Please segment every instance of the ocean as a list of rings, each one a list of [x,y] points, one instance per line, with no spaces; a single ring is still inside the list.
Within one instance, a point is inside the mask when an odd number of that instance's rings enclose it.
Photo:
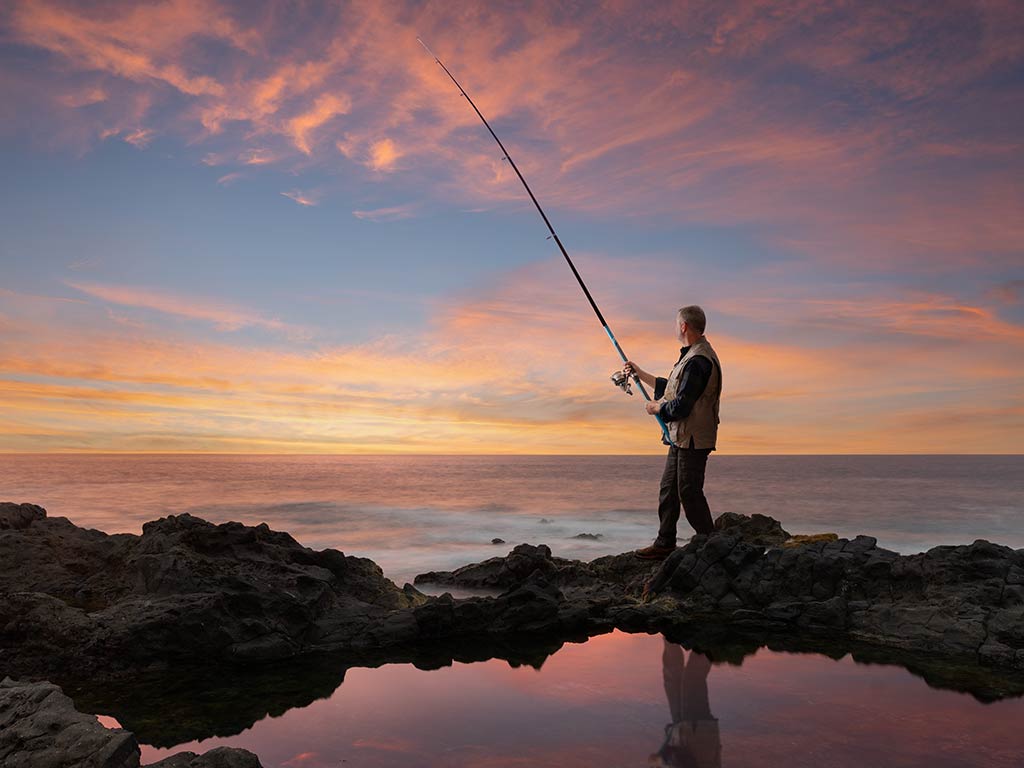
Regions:
[[[399,586],[423,571],[448,569],[500,554],[521,542],[548,544],[555,555],[586,559],[626,551],[651,543],[656,532],[658,486],[664,459],[654,456],[326,456],[0,454],[0,500],[35,503],[82,526],[113,532],[141,533],[142,523],[170,514],[189,513],[217,523],[232,520],[285,530],[305,545],[318,549],[329,547],[375,560]],[[964,544],[981,538],[1019,548],[1024,547],[1024,456],[713,456],[708,465],[706,492],[714,515],[730,512],[767,514],[779,520],[790,533],[836,532],[841,536],[872,535],[884,546],[906,554],[943,544]],[[688,533],[683,519],[680,536]]]

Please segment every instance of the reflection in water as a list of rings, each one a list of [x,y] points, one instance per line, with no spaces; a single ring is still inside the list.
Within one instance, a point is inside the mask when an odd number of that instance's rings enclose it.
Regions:
[[[939,690],[902,667],[838,649],[831,655],[713,639],[707,635],[651,635],[614,632],[579,643],[508,643],[507,647],[419,648],[405,656],[309,659],[231,675],[227,669],[173,679],[133,679],[120,688],[93,685],[91,701],[79,690],[76,700],[82,710],[113,715],[140,738],[144,766],[180,751],[204,752],[219,746],[241,746],[256,753],[264,765],[310,768],[442,766],[446,768],[605,768],[641,765],[716,767],[722,765],[719,726],[726,742],[724,765],[748,768],[817,768],[826,763],[833,768],[969,768],[1020,768],[1024,747],[1024,703],[1018,685],[1002,672],[1003,693],[996,697],[995,677],[981,680],[988,702],[950,690]],[[708,693],[712,662],[714,691]],[[955,688],[955,675],[942,680]]]
[[[663,637],[662,665],[664,686],[672,721],[665,728],[665,739],[659,751],[649,757],[650,766],[689,768],[721,768],[721,748],[718,721],[710,712],[707,678],[712,665],[708,657],[692,650],[687,661],[683,648]]]

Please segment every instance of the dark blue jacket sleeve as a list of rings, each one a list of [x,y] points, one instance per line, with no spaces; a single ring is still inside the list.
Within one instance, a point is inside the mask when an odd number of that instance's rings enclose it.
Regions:
[[[668,379],[663,377],[656,377],[653,398],[655,400],[661,399],[667,387]]]
[[[703,393],[709,381],[713,368],[711,360],[701,355],[695,355],[685,366],[682,373],[682,379],[675,398],[663,404],[659,413],[663,421],[667,422],[683,420],[688,416],[693,406]]]

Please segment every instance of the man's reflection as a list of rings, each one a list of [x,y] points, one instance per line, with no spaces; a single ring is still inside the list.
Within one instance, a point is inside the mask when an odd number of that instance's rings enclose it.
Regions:
[[[663,656],[663,680],[672,720],[665,730],[666,738],[660,750],[649,757],[649,765],[694,768],[721,768],[721,749],[717,719],[711,715],[708,698],[707,677],[711,667],[710,659],[699,653],[690,650],[688,661],[684,657],[683,647],[664,639]]]

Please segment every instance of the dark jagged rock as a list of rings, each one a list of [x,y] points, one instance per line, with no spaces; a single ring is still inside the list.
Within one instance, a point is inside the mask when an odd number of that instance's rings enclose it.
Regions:
[[[273,531],[264,524],[252,527],[236,523],[215,525],[186,514],[146,523],[142,535],[111,535],[76,527],[67,520],[36,514],[27,526],[0,530],[0,668],[10,675],[53,678],[53,673],[73,670],[78,673],[129,671],[193,660],[198,656],[240,661],[282,658],[315,649],[359,644],[367,628],[426,599],[414,590],[400,591],[371,560],[347,556],[335,550],[315,551],[299,545],[289,534]],[[9,505],[4,510],[6,520],[25,518]]]
[[[784,633],[820,639],[843,638],[888,648],[932,654],[1008,669],[1024,670],[1024,552],[979,540],[970,545],[937,547],[919,555],[904,556],[878,547],[874,537],[794,542],[775,520],[762,516],[722,515],[712,536],[699,535],[653,568],[629,555],[610,556],[587,563],[552,557],[547,547],[520,545],[507,558],[494,558],[449,572],[417,576],[417,583],[433,581],[454,586],[498,586],[508,589],[538,576],[562,588],[561,618],[575,617],[579,626],[593,631],[615,627],[629,631],[682,626],[695,622],[716,622],[738,630]],[[638,603],[634,598],[646,582],[655,600]]]
[[[722,627],[737,636],[785,636],[809,643],[859,643],[896,652],[954,659],[960,664],[1024,671],[1024,553],[981,541],[906,557],[880,548],[871,536],[778,547],[790,537],[776,521],[763,516],[730,516],[711,536],[696,536],[662,563],[638,559],[631,553],[598,558],[588,563],[553,556],[548,546],[521,544],[507,554],[452,571],[421,574],[415,582],[500,591],[496,596],[454,598],[449,594],[429,598],[410,586],[398,590],[371,561],[303,547],[285,533],[233,523],[215,525],[185,514],[145,524],[142,536],[83,530],[62,519],[4,507],[5,520],[29,520],[23,527],[0,529],[0,674],[51,679],[67,686],[194,666],[198,660],[246,665],[316,653],[334,653],[356,658],[369,653],[386,654],[424,645],[469,644],[486,649],[522,633],[549,639],[580,639],[609,630],[680,632],[691,626]],[[655,599],[640,598],[646,586]]]
[[[603,539],[603,534],[597,534],[585,532],[577,534],[573,537],[574,539],[587,540],[598,541]]]
[[[187,752],[178,753],[155,763],[148,764],[147,768],[263,768],[255,753],[239,748],[219,747],[202,754]]]
[[[11,529],[21,529],[29,527],[34,521],[44,519],[46,515],[44,508],[31,504],[16,504],[8,502],[0,502],[0,530]]]
[[[777,520],[768,516],[756,513],[750,516],[727,512],[718,517],[715,521],[715,530],[741,536],[746,541],[752,544],[759,544],[763,546],[773,546],[781,544],[790,538],[790,534],[785,531]]]
[[[24,683],[5,678],[0,683],[0,764],[8,768],[27,768],[31,766],[80,766],[84,768],[133,768],[139,765],[140,750],[132,734],[123,730],[105,729],[94,717],[77,711],[71,699],[63,694],[58,686],[46,682]]]
[[[59,687],[48,682],[25,683],[6,678],[0,684],[0,765],[10,768],[137,768],[140,764],[140,749],[134,735],[125,729],[105,729],[95,717],[78,711],[69,697],[63,694]],[[257,756],[247,750],[221,747],[203,754],[181,753],[151,765],[160,768],[262,768]]]
[[[494,545],[499,545],[507,543],[502,539],[500,538],[493,538],[491,542]]]

